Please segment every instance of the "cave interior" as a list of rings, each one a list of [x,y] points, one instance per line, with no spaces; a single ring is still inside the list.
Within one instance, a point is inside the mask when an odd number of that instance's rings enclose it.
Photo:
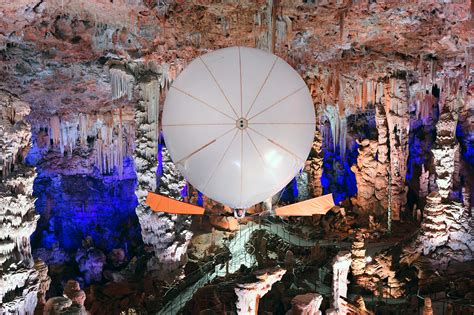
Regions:
[[[462,0],[391,1],[379,0],[0,0],[0,314],[308,314],[474,314],[474,81],[474,1]],[[174,81],[195,58],[219,49],[236,46],[256,48],[275,55],[287,62],[305,82],[314,107],[314,138],[304,165],[280,192],[245,210],[248,216],[236,219],[231,207],[211,199],[189,183],[174,163],[161,130],[164,103]],[[262,215],[266,211],[325,195],[332,194],[335,205],[324,215],[282,217]],[[178,215],[153,211],[145,203],[148,191],[205,208],[205,215]],[[193,134],[182,134],[192,144]]]

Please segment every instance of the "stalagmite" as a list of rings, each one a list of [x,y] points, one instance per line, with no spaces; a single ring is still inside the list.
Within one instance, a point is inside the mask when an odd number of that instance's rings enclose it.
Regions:
[[[433,311],[431,298],[427,297],[425,299],[424,297],[424,302],[423,313],[421,314],[426,315],[433,315]]]
[[[430,173],[429,175],[429,170],[425,170],[425,167],[423,163],[420,178],[420,186],[419,195],[421,198],[425,198],[429,193],[429,179]]]
[[[351,271],[354,276],[357,284],[358,282],[358,276],[363,274],[365,270],[366,264],[366,258],[365,253],[366,255],[364,236],[361,231],[357,231],[355,235],[354,240],[351,247]]]
[[[326,312],[326,314],[347,314],[346,308],[341,297],[347,297],[348,277],[349,270],[351,265],[351,252],[341,251],[336,256],[333,261],[333,272],[332,295],[333,301],[331,309]]]
[[[276,267],[257,271],[254,274],[258,281],[245,283],[238,283],[235,289],[235,293],[237,296],[236,309],[237,307],[237,314],[242,315],[251,315],[258,314],[258,310],[259,300],[269,291],[270,291],[274,283],[280,281],[283,276],[286,272],[286,270]]]
[[[35,261],[34,268],[38,271],[40,283],[38,294],[38,304],[40,304],[44,305],[46,302],[46,294],[50,287],[51,282],[51,278],[48,275],[48,267],[45,263],[45,262],[40,259],[36,259]]]

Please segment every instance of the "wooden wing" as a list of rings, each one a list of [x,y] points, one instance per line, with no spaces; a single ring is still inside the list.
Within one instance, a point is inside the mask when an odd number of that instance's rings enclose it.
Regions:
[[[164,212],[174,214],[184,214],[199,215],[203,215],[205,210],[204,208],[163,196],[155,193],[149,192],[147,196],[146,203],[153,211],[158,212]]]
[[[325,215],[335,204],[331,193],[320,197],[315,198],[293,204],[279,208],[275,210],[276,215],[281,216],[311,216],[315,214],[320,214]]]

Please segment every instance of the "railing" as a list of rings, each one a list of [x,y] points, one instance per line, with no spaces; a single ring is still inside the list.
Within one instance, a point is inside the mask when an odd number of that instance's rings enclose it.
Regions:
[[[246,251],[245,245],[250,239],[253,233],[259,230],[264,230],[272,234],[277,236],[289,244],[300,247],[314,247],[316,244],[322,247],[333,246],[346,249],[350,248],[351,243],[326,240],[308,240],[288,230],[282,222],[274,222],[280,220],[280,218],[258,218],[258,223],[251,221],[245,225],[241,225],[241,228],[228,243],[229,252],[221,253],[214,256],[214,260],[203,265],[197,270],[185,276],[186,280],[173,286],[165,293],[164,297],[168,296],[172,297],[158,314],[177,314],[192,297],[197,290],[216,278],[231,274],[237,271],[242,264],[250,268],[256,263],[255,257]],[[299,266],[295,268],[314,268],[317,272],[325,268],[330,270],[331,261],[329,261],[323,266],[318,267],[310,266]],[[215,261],[222,255],[228,255],[230,251],[231,259],[223,264]],[[196,275],[197,275],[203,275],[196,281]],[[171,296],[176,295],[176,297]]]
[[[279,237],[286,242],[295,246],[306,247],[314,247],[318,242],[320,246],[342,245],[334,242],[318,240],[311,241],[304,239],[297,235],[289,231],[280,223],[276,223],[266,218],[260,218],[260,223],[255,223],[251,221],[246,224],[241,226],[241,228],[229,242],[228,247],[231,255],[231,259],[225,263],[220,263],[216,262],[216,258],[229,253],[221,253],[216,255],[213,261],[204,264],[197,270],[185,276],[186,280],[173,286],[165,293],[164,297],[177,295],[169,301],[158,314],[177,314],[192,297],[197,290],[219,276],[224,276],[228,273],[233,273],[239,269],[242,264],[251,267],[256,263],[255,259],[252,254],[248,253],[245,248],[245,244],[249,241],[254,232],[260,230],[264,230]],[[199,280],[195,281],[196,275],[202,274]]]

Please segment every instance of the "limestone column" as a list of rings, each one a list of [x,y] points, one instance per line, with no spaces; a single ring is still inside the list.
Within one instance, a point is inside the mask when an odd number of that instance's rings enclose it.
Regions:
[[[182,216],[153,212],[145,203],[148,192],[157,192],[178,200],[182,198],[180,192],[186,184],[185,180],[179,173],[170,158],[165,146],[160,144],[159,123],[160,103],[169,84],[169,67],[165,65],[153,67],[161,70],[157,76],[145,81],[141,81],[138,87],[140,99],[135,109],[136,139],[134,158],[138,183],[136,191],[139,203],[136,210],[142,231],[142,236],[144,243],[152,247],[156,256],[148,262],[148,270],[157,270],[157,276],[174,277],[167,272],[179,269],[186,261],[186,250],[192,234],[189,230],[190,220],[188,216]]]
[[[396,221],[400,221],[400,214],[404,211],[407,200],[407,189],[405,181],[407,170],[408,146],[409,121],[407,84],[405,80],[391,78],[389,82],[384,87],[384,95],[385,109],[389,134],[390,159],[391,197],[391,205],[392,219]]]

